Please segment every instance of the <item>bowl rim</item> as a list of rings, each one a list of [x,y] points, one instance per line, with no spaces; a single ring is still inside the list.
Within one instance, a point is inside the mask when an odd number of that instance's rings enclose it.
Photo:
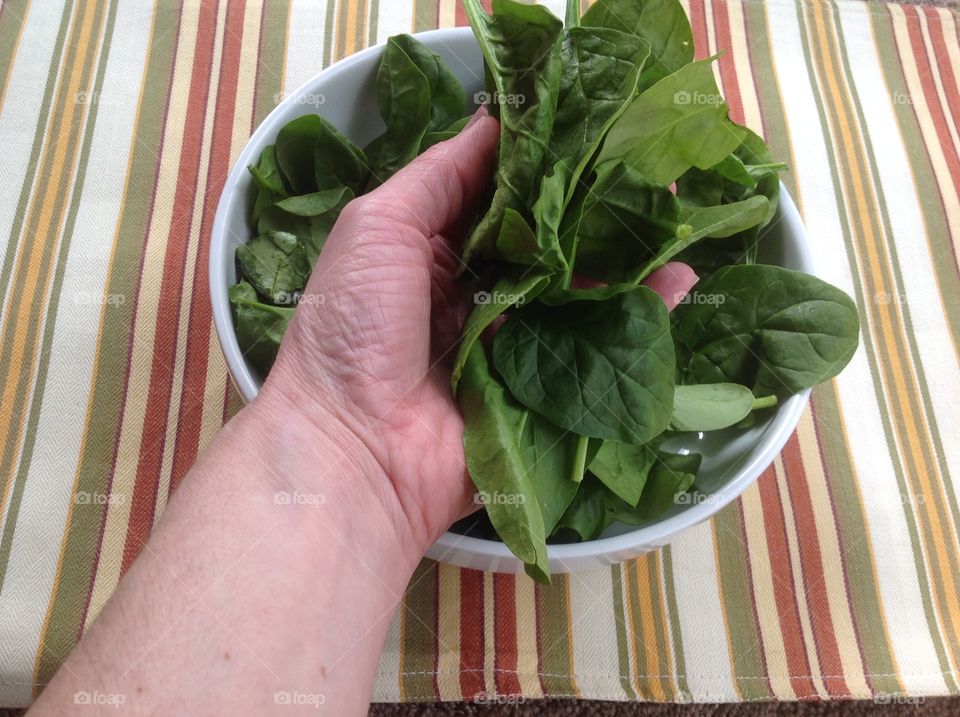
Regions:
[[[595,566],[618,562],[628,555],[637,555],[664,544],[687,529],[709,518],[742,494],[777,457],[794,431],[806,406],[811,389],[807,389],[785,400],[756,442],[763,449],[733,473],[733,477],[710,493],[711,500],[698,503],[669,518],[616,535],[584,542],[546,546],[552,571],[572,572],[581,568],[565,564],[589,561]],[[227,291],[228,287],[222,272],[229,222],[230,198],[254,153],[251,148],[259,148],[277,131],[279,118],[320,83],[325,83],[351,71],[355,65],[381,53],[386,43],[379,43],[351,55],[318,72],[287,95],[260,123],[245,143],[223,185],[212,226],[208,263],[208,283],[215,329],[230,376],[247,404],[260,392],[258,384],[245,360],[236,337]],[[445,531],[426,552],[428,558],[467,567],[476,567],[475,562],[463,557],[463,553],[492,562],[496,571],[521,571],[523,563],[512,554],[503,542]],[[805,227],[791,195],[781,180],[778,217],[801,235],[798,250],[804,272],[818,275]],[[473,33],[468,26],[412,33],[418,40],[446,45],[445,40],[459,40]]]

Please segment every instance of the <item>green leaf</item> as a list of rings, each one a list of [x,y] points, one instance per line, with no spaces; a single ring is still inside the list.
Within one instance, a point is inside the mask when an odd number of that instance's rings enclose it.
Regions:
[[[278,231],[270,231],[255,238],[237,248],[236,254],[240,270],[246,280],[263,296],[275,304],[289,304],[294,303],[298,294],[304,289],[311,269],[304,246],[298,238],[290,233]]]
[[[649,473],[640,498],[635,507],[612,496],[608,498],[607,513],[608,523],[614,521],[632,525],[643,525],[659,518],[671,508],[678,504],[678,498],[689,490],[694,483],[701,460],[700,454],[676,454],[659,452]]]
[[[430,97],[429,101],[430,119],[427,128],[428,132],[445,130],[462,118],[466,107],[466,97],[464,89],[455,75],[437,53],[408,34],[400,34],[388,39],[388,48],[392,52],[401,50],[427,79]]]
[[[445,129],[437,131],[427,132],[422,139],[419,151],[421,154],[434,145],[455,137],[463,130],[471,118],[468,116],[458,120]]]
[[[331,230],[341,211],[354,196],[346,186],[285,199],[263,209],[258,225],[259,232],[282,231],[294,234],[303,241],[310,267],[314,265]]]
[[[377,75],[377,90],[380,113],[386,128],[377,148],[376,163],[368,190],[382,183],[417,156],[422,140],[430,125],[432,117],[430,81],[408,54],[402,41],[395,37],[390,37],[384,50]]]
[[[707,169],[714,166],[739,146],[745,131],[727,118],[727,108],[719,92],[708,59],[687,65],[661,80],[639,95],[622,114],[609,131],[597,160],[598,168],[607,161],[624,161],[654,184],[669,185],[692,166]]]
[[[506,208],[511,208],[522,213],[535,201],[545,163],[545,156],[556,112],[556,101],[560,80],[562,23],[543,6],[522,4],[507,0],[493,0],[494,15],[488,15],[477,0],[464,0],[464,7],[495,84],[494,110],[499,112],[501,130],[495,192],[489,208],[465,242],[461,253],[464,265],[476,254],[487,257],[493,253]]]
[[[583,481],[573,501],[558,523],[557,528],[558,532],[566,531],[575,533],[581,541],[592,540],[598,538],[606,526],[607,522],[606,507],[606,490],[603,485],[593,477],[588,476]]]
[[[549,568],[546,551],[544,522],[529,473],[522,438],[528,413],[511,399],[510,395],[491,370],[483,347],[475,343],[466,360],[458,397],[464,420],[464,447],[468,471],[485,503],[488,516],[501,539],[514,554],[525,563],[527,573],[540,582],[549,582]]]
[[[562,428],[590,437],[611,439],[629,443],[645,443],[666,429],[672,412],[675,359],[665,304],[655,292],[643,286],[602,301],[575,301],[554,308],[536,303],[513,312],[494,337],[493,362],[515,398],[532,410],[548,417]]]
[[[659,435],[646,444],[634,445],[605,440],[589,466],[589,470],[612,492],[632,507],[636,506],[640,498],[649,473],[655,462],[659,448],[663,437]]]
[[[545,418],[528,411],[520,442],[521,448],[530,481],[540,509],[546,535],[550,535],[577,492],[584,468],[583,461],[578,460],[579,437],[555,426]]]
[[[837,375],[851,359],[858,345],[859,321],[856,306],[844,292],[813,276],[781,267],[764,265],[738,265],[721,268],[698,288],[698,294],[713,298],[711,302],[683,304],[675,312],[675,336],[686,357],[683,367],[684,383],[709,383],[732,382],[752,387],[754,394],[760,396],[774,394],[781,397],[800,391]]]
[[[683,8],[677,0],[597,0],[583,16],[581,23],[583,27],[604,27],[639,36],[649,43],[651,57],[644,70],[642,81],[644,88],[692,62],[694,55],[694,46],[690,24]]]
[[[257,221],[263,208],[287,196],[287,191],[284,185],[281,173],[276,161],[275,145],[269,145],[261,153],[256,165],[249,165],[248,168],[257,190],[256,197],[251,214],[251,218],[253,222]]]
[[[677,431],[708,431],[721,429],[737,424],[753,410],[754,402],[753,393],[745,386],[729,383],[681,385],[675,387],[673,415],[670,428]]]
[[[355,191],[365,183],[367,174],[366,158],[362,150],[353,144],[327,120],[314,114],[299,117],[289,122],[279,131],[275,146],[276,162],[294,196],[332,188],[344,185]]]
[[[283,336],[295,308],[270,306],[259,301],[255,289],[248,283],[242,280],[228,290],[233,313],[239,347],[245,358],[264,376],[269,372],[278,351]]]
[[[499,316],[517,305],[529,302],[546,286],[549,278],[547,274],[541,271],[531,270],[518,277],[509,275],[502,277],[489,292],[478,292],[474,297],[475,306],[468,316],[461,331],[461,336],[457,355],[452,369],[451,382],[452,390],[455,395],[459,381],[468,356],[483,332]]]
[[[539,266],[555,271],[563,270],[567,265],[559,245],[558,236],[548,231],[534,233],[520,213],[508,207],[503,214],[503,221],[496,245],[498,258],[512,263],[530,266]]]

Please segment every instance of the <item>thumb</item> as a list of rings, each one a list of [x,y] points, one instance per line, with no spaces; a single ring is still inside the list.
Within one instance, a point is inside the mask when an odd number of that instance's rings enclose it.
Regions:
[[[375,212],[382,209],[381,215],[417,229],[427,237],[439,234],[456,222],[467,208],[480,194],[486,185],[495,155],[499,134],[499,124],[481,108],[471,121],[456,137],[437,144],[394,175],[366,197]]]

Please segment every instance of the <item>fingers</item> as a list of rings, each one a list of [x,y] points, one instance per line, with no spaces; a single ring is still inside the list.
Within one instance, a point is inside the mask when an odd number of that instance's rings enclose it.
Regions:
[[[394,220],[416,228],[427,237],[442,233],[458,219],[479,196],[487,184],[495,155],[499,136],[499,123],[487,115],[485,108],[481,108],[466,127],[455,137],[433,147],[404,168],[367,196],[368,202],[375,202],[378,212]]]
[[[699,279],[691,267],[681,262],[669,262],[645,279],[642,284],[653,290],[661,296],[666,304],[669,311],[677,306]]]

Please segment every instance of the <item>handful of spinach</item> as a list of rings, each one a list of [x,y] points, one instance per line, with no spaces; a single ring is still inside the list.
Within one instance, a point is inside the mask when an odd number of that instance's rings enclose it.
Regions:
[[[701,456],[662,451],[664,440],[676,432],[716,430],[746,424],[785,397],[837,375],[856,351],[860,321],[849,296],[813,276],[756,262],[757,245],[777,209],[781,163],[774,162],[761,138],[730,120],[708,61],[694,62],[690,24],[677,0],[599,0],[580,18],[577,2],[569,2],[565,24],[541,6],[494,0],[491,15],[475,0],[463,2],[485,60],[488,96],[501,124],[499,157],[488,203],[463,246],[461,261],[477,291],[491,299],[475,306],[466,320],[452,371],[452,389],[463,411],[465,460],[494,530],[537,580],[548,581],[547,539],[595,539],[612,521],[638,525],[657,519],[693,487]],[[260,372],[268,372],[300,292],[339,212],[351,198],[375,187],[427,148],[457,133],[467,121],[464,90],[440,57],[408,35],[388,40],[376,82],[384,133],[361,150],[318,115],[301,117],[287,124],[250,170],[257,191],[251,215],[259,234],[236,252],[241,279],[230,293],[241,348]],[[691,264],[702,278],[696,296],[669,315],[661,298],[640,282],[674,258]],[[490,343],[480,337],[504,313],[507,317]],[[574,276],[590,280],[593,288],[571,288]]]

